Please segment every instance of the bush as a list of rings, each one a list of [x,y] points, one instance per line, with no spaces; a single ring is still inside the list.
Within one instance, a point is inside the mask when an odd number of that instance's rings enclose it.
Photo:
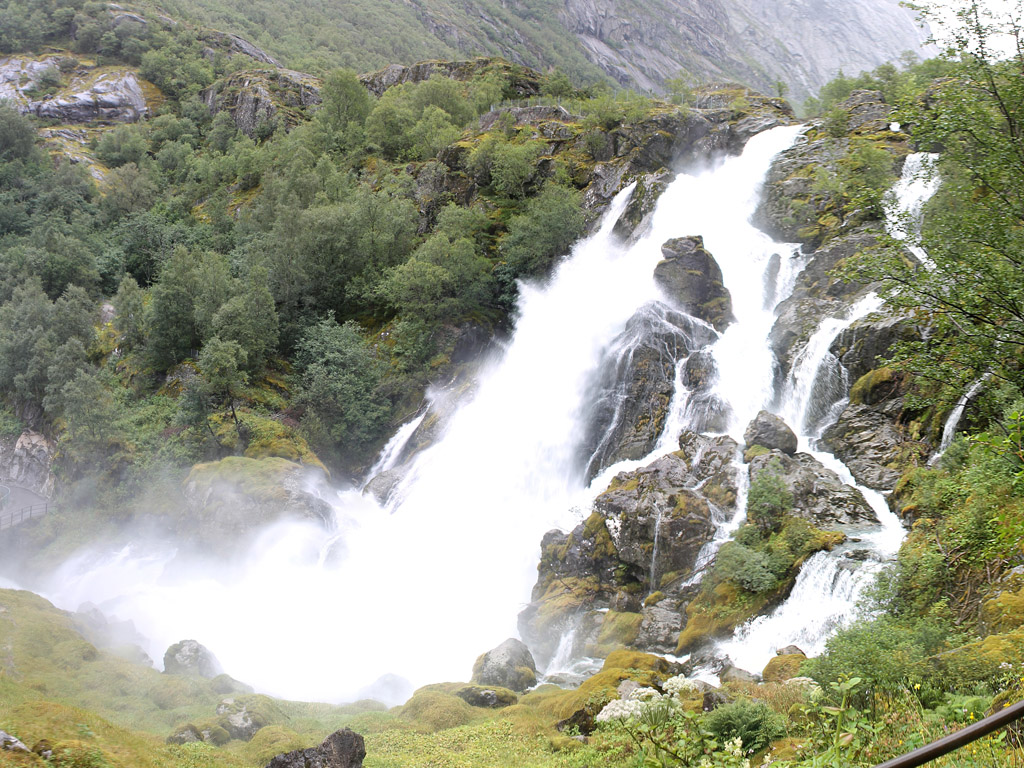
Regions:
[[[778,460],[773,460],[766,469],[757,474],[751,483],[747,501],[747,520],[756,525],[763,535],[780,529],[783,517],[793,508],[793,497],[781,475],[782,468]]]
[[[735,542],[731,542],[723,546],[718,555],[716,566],[717,574],[738,584],[748,591],[755,593],[770,591],[779,584],[770,567],[769,559],[764,553]]]
[[[705,723],[707,729],[723,742],[736,738],[741,739],[744,750],[749,754],[765,748],[773,741],[785,735],[784,717],[763,703],[742,699],[735,702],[723,705],[708,714]]]

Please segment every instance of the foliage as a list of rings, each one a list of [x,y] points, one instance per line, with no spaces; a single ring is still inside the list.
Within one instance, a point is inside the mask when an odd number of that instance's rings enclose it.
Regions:
[[[785,735],[784,718],[762,702],[755,702],[745,699],[741,699],[716,708],[706,716],[705,725],[708,730],[723,743],[739,738],[744,750],[747,754],[763,750],[775,740]]]
[[[778,530],[781,526],[783,517],[792,509],[793,497],[781,474],[782,468],[777,459],[773,460],[764,470],[758,473],[750,483],[747,500],[747,518],[765,535]]]

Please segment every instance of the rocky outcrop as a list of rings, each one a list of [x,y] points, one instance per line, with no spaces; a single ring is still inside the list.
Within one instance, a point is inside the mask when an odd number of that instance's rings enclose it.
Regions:
[[[114,123],[135,122],[148,114],[149,110],[140,78],[133,72],[126,70],[106,71],[94,77],[78,78],[73,79],[66,94],[59,94],[52,98],[29,102],[27,110],[41,117],[68,123]]]
[[[600,655],[625,647],[663,652],[672,650],[685,619],[681,609],[696,587],[690,581],[702,550],[714,535],[716,523],[735,508],[736,472],[733,463],[739,446],[727,436],[712,438],[686,431],[680,438],[680,450],[662,457],[646,467],[617,475],[606,492],[596,498],[592,514],[569,534],[554,530],[545,535],[532,603],[519,616],[520,634],[542,658],[549,658],[566,632],[574,631],[574,648],[579,654]]]
[[[751,481],[763,472],[776,473],[781,477],[793,498],[793,508],[791,514],[809,521],[816,526],[825,528],[843,525],[877,523],[877,516],[858,490],[843,483],[839,477],[809,454],[800,453],[790,456],[777,449],[753,458],[748,465]]]
[[[474,663],[471,682],[483,686],[496,686],[519,692],[525,691],[536,683],[537,671],[534,659],[528,647],[520,641],[510,638],[495,648],[481,655]]]
[[[619,238],[634,240],[643,235],[649,228],[651,220],[658,198],[674,178],[674,174],[667,169],[662,169],[650,173],[642,174],[635,179],[635,187],[626,208],[614,225],[613,231]]]
[[[911,459],[923,457],[926,453],[924,444],[908,443],[898,423],[902,407],[902,398],[894,398],[873,405],[852,403],[845,408],[836,423],[825,429],[821,443],[846,464],[857,481],[874,489],[888,491],[894,487]]]
[[[0,730],[0,750],[6,751],[14,753],[27,755],[32,754],[28,747],[16,737],[4,731]]]
[[[854,323],[840,333],[830,346],[830,350],[841,362],[855,381],[875,369],[896,343],[923,339],[924,327],[911,315],[896,315],[875,313]]]
[[[258,137],[261,132],[279,125],[288,130],[301,121],[309,109],[321,103],[320,80],[309,75],[291,70],[279,69],[237,72],[219,81],[201,93],[201,97],[212,115],[227,109],[238,129],[250,137]]]
[[[361,735],[347,728],[334,732],[317,747],[285,753],[276,756],[267,764],[266,768],[361,768],[366,755],[364,740]]]
[[[754,446],[761,446],[765,448],[778,450],[791,456],[796,452],[798,444],[798,438],[791,428],[778,416],[763,410],[749,423],[744,433],[744,440],[747,448]]]
[[[164,654],[164,672],[167,674],[191,677],[215,678],[223,672],[221,665],[214,655],[203,645],[192,639],[187,639],[171,645]]]
[[[620,460],[642,458],[652,451],[663,430],[674,390],[675,370],[679,361],[711,341],[714,334],[703,325],[657,301],[643,306],[630,320],[623,331],[610,345],[591,386],[598,394],[593,399],[586,436],[583,442],[587,477],[593,477],[606,467]]]
[[[200,35],[200,39],[206,43],[230,54],[241,54],[259,63],[276,67],[282,66],[277,60],[249,41],[235,34],[212,30],[203,30]]]
[[[422,61],[410,66],[392,64],[381,70],[360,75],[359,79],[373,95],[379,97],[389,88],[399,84],[421,82],[437,75],[460,81],[467,81],[494,71],[507,76],[509,80],[509,89],[519,97],[527,97],[539,95],[541,91],[541,77],[539,72],[522,67],[515,67],[507,60],[481,57],[476,59],[459,61]]]
[[[655,280],[669,299],[686,312],[711,324],[716,330],[721,331],[734,320],[731,297],[724,285],[721,269],[711,254],[705,249],[702,236],[673,238],[662,245],[663,260],[656,265],[654,272]]]
[[[53,495],[56,481],[52,469],[57,447],[41,433],[26,430],[15,440],[8,439],[0,440],[0,484],[4,483],[19,486],[49,499]]]

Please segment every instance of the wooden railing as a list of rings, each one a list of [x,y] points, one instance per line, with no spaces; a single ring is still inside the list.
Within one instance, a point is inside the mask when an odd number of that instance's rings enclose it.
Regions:
[[[16,510],[0,513],[0,530],[2,530],[16,526],[28,520],[46,515],[49,510],[50,505],[44,503],[33,505]]]
[[[874,768],[917,768],[923,765],[994,732],[1014,721],[1024,716],[1024,701],[1021,701],[943,738],[879,765]]]

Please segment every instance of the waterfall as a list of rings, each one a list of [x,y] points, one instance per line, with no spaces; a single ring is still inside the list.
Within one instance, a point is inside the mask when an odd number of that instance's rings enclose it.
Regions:
[[[940,182],[938,174],[934,172],[934,163],[939,155],[930,153],[913,153],[905,159],[901,177],[894,187],[886,205],[886,220],[887,230],[891,236],[906,242],[908,250],[926,267],[932,267],[932,261],[928,254],[915,242],[920,229],[924,205],[937,190]]]
[[[227,564],[200,562],[142,541],[116,555],[95,549],[78,554],[61,567],[44,593],[61,607],[74,610],[84,600],[134,624],[151,641],[147,651],[158,660],[171,643],[192,636],[211,649],[231,675],[269,693],[296,699],[336,701],[374,693],[374,682],[391,673],[416,684],[468,678],[474,658],[516,632],[515,620],[536,578],[538,543],[547,529],[574,525],[570,509],[587,508],[615,472],[640,466],[676,446],[679,430],[701,424],[705,406],[717,409],[722,430],[739,440],[749,419],[776,398],[774,356],[768,343],[776,303],[790,294],[804,260],[796,246],[777,243],[748,223],[772,157],[793,143],[800,127],[773,128],[751,139],[741,156],[725,159],[700,172],[679,175],[660,198],[648,232],[627,247],[612,236],[612,227],[628,202],[629,188],[615,198],[596,233],[578,244],[547,281],[522,284],[514,333],[500,356],[482,370],[473,393],[448,420],[442,437],[412,460],[387,511],[354,489],[338,492],[328,557],[323,527],[311,521],[281,521],[261,531],[244,557]],[[663,433],[651,456],[606,468],[588,485],[582,454],[597,391],[593,385],[602,364],[614,357],[613,340],[621,338],[640,309],[665,300],[652,277],[666,239],[699,234],[720,266],[737,320],[716,339],[710,335],[699,352],[712,358],[716,377],[700,404],[679,386]],[[738,513],[720,522],[708,558],[742,520],[742,485]],[[382,468],[401,452],[399,434],[391,452],[380,455]]]
[[[970,402],[975,398],[984,386],[991,374],[986,373],[977,379],[961,396],[947,418],[943,428],[939,449],[929,460],[929,466],[936,464],[941,457],[950,446],[955,438],[957,429],[965,411]]]
[[[395,466],[409,440],[427,415],[428,409],[424,408],[420,414],[401,426],[383,448],[374,464],[365,476],[368,481],[380,473],[390,470]]]

